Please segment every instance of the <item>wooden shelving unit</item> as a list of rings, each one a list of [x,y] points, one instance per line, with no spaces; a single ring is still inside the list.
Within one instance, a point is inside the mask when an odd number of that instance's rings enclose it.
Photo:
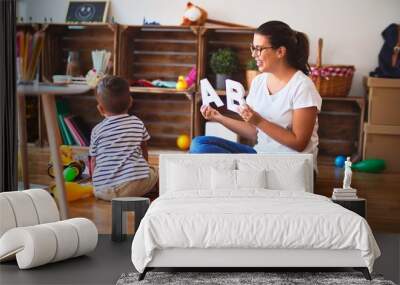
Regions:
[[[198,52],[199,40],[198,36],[199,28],[195,27],[165,26],[121,26],[119,47],[120,61],[117,71],[118,74],[131,81],[141,79],[145,79],[150,81],[158,79],[169,81],[176,81],[180,75],[185,75],[193,68],[198,68],[199,53]]]
[[[199,52],[198,54],[199,38],[199,27],[153,26],[120,26],[119,46],[120,60],[117,73],[131,82],[132,86],[138,79],[176,81],[180,75],[187,75],[192,68],[198,69]],[[143,120],[152,137],[148,144],[152,147],[161,147],[167,149],[176,149],[176,139],[180,134],[194,135],[195,113],[195,100],[194,96],[198,81],[197,77],[195,86],[185,92],[170,88],[144,87],[131,86],[130,90],[134,100],[131,112]]]
[[[200,39],[199,54],[201,55],[199,63],[199,70],[200,78],[207,78],[213,86],[215,81],[215,76],[208,64],[212,53],[221,48],[230,48],[237,54],[239,61],[239,71],[233,74],[231,79],[242,83],[246,89],[245,72],[245,68],[246,64],[251,58],[249,47],[253,39],[254,29],[252,28],[224,28],[218,27],[212,28],[202,27],[200,31]]]
[[[131,26],[112,24],[50,24],[39,27],[46,33],[44,54],[42,62],[42,75],[49,80],[53,74],[64,74],[66,70],[68,51],[78,51],[80,55],[81,69],[84,75],[91,67],[91,51],[95,49],[105,49],[112,52],[113,66],[113,73],[126,78],[132,85],[137,79],[176,81],[179,75],[185,75],[194,67],[197,71],[196,85],[185,91],[167,88],[131,86],[130,91],[135,102],[129,112],[142,118],[152,136],[150,146],[167,149],[176,149],[176,138],[181,134],[187,134],[191,136],[200,135],[204,133],[204,122],[200,113],[201,97],[198,80],[206,77],[214,86],[215,76],[209,67],[210,54],[220,48],[230,47],[238,55],[240,67],[237,73],[232,75],[232,79],[241,82],[245,87],[245,65],[250,58],[249,45],[253,40],[254,28],[196,27],[166,26]],[[365,99],[361,97],[324,97],[322,111],[319,116],[320,155],[330,157],[338,155],[353,155],[360,160],[362,151],[362,126],[365,110]],[[102,119],[96,108],[96,100],[91,92],[78,98],[65,98],[72,113],[80,115],[91,128]],[[235,114],[221,107],[222,112],[234,118],[240,118]],[[223,100],[226,94],[225,90],[216,90]],[[34,29],[28,25],[19,25],[19,29]]]
[[[42,60],[43,68],[42,73],[45,78],[51,81],[53,74],[65,74],[67,65],[68,55],[70,51],[78,52],[81,72],[84,77],[92,67],[91,51],[97,49],[104,49],[112,53],[111,59],[113,63],[113,74],[117,73],[118,55],[117,51],[118,47],[119,26],[115,24],[50,24],[44,25],[43,29],[45,33],[45,43]]]
[[[81,75],[85,76],[92,67],[92,61],[91,52],[94,50],[106,50],[111,52],[112,69],[112,73],[116,74],[118,59],[118,47],[119,25],[115,24],[108,24],[49,24],[42,27],[45,33],[45,42],[42,59],[42,74],[44,80],[52,81],[52,75],[57,74],[65,74],[67,66],[69,51],[78,52]],[[79,115],[91,128],[103,119],[96,108],[97,104],[92,90],[87,93],[78,97],[60,96],[68,107],[71,113]]]
[[[366,101],[364,97],[359,96],[347,97],[323,97],[322,110],[318,116],[319,124],[318,135],[319,133],[319,155],[330,157],[333,157],[338,155],[353,156],[353,161],[361,160],[362,156],[363,140],[363,127],[365,112]]]

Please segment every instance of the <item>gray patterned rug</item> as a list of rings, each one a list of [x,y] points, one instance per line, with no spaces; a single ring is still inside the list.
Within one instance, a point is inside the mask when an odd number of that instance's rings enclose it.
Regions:
[[[396,285],[392,281],[384,280],[382,276],[378,275],[372,275],[373,281],[366,280],[360,272],[151,272],[147,273],[144,280],[138,281],[139,273],[134,273],[122,274],[115,285],[154,284],[161,285],[166,284],[177,285],[196,284],[231,285],[235,284],[240,285],[250,284],[287,285],[308,284],[345,285],[349,284],[354,285],[362,284]]]

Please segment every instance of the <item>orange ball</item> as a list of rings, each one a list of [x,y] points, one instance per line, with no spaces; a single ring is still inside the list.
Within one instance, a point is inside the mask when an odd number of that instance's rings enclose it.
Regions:
[[[190,145],[190,139],[188,135],[184,134],[183,134],[178,137],[176,142],[179,149],[184,150],[185,150],[189,149]]]

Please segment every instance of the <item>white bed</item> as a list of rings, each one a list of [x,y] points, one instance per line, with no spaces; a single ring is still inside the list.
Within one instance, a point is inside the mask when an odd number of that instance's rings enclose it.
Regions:
[[[374,261],[381,254],[366,220],[358,215],[332,202],[326,197],[313,194],[313,170],[312,155],[302,154],[278,155],[242,154],[228,155],[216,154],[202,155],[160,155],[160,197],[153,202],[141,223],[135,235],[132,246],[132,262],[143,278],[147,270],[156,267],[348,267],[360,268],[368,279],[372,269]]]

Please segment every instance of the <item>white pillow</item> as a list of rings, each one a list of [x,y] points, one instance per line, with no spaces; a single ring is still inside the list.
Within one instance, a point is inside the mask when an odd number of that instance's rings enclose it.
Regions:
[[[237,182],[237,187],[240,188],[267,188],[267,171],[264,169],[260,170],[236,170]]]
[[[167,191],[175,191],[198,190],[211,190],[211,169],[219,169],[224,171],[233,170],[235,167],[235,160],[224,160],[213,162],[213,165],[208,165],[194,161],[192,162],[186,160],[184,161],[169,162],[167,166]]]
[[[266,169],[260,170],[224,170],[213,168],[211,171],[211,186],[212,190],[239,190],[243,188],[266,188],[267,184],[266,177]]]
[[[222,189],[227,190],[236,190],[237,186],[236,177],[236,170],[232,170],[220,169],[212,168],[211,173],[211,189],[214,190]]]
[[[309,185],[308,181],[308,177],[306,177],[306,173],[309,173],[303,168],[308,167],[307,163],[303,160],[289,160],[291,159],[275,161],[255,160],[250,160],[238,159],[238,170],[254,170],[266,168],[266,176],[267,188],[273,190],[303,191],[306,191]]]

